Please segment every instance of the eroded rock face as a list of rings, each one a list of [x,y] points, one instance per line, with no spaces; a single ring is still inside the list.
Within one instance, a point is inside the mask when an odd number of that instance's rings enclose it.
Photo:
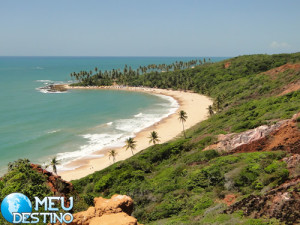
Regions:
[[[106,214],[100,217],[96,217],[92,219],[91,218],[90,225],[134,225],[138,224],[136,219],[123,212],[119,213],[113,214]]]
[[[255,141],[263,138],[270,134],[274,130],[279,128],[284,122],[279,122],[275,124],[270,126],[265,125],[257,127],[258,128],[253,129],[237,134],[233,133],[225,135],[222,134],[218,136],[218,143],[214,145],[210,146],[209,146],[205,149],[215,149],[219,151],[223,151],[227,152],[245,144],[248,144]]]
[[[36,171],[44,175],[45,175],[47,184],[51,191],[55,196],[65,197],[65,200],[73,193],[74,189],[73,185],[71,183],[64,180],[59,176],[54,174],[54,173],[47,171],[49,170],[43,169],[40,165],[32,164],[31,163],[31,168]],[[67,203],[66,207],[68,205]]]
[[[293,154],[293,155],[283,158],[282,161],[286,162],[287,166],[288,171],[289,169],[290,177],[295,177],[300,176],[300,154]]]
[[[292,119],[288,120],[280,121],[275,124],[269,126],[265,125],[237,134],[234,133],[225,135],[218,135],[218,142],[215,144],[207,147],[205,150],[212,149],[222,152],[234,153],[243,152],[265,151],[280,150],[284,150],[296,154],[300,154],[300,132],[297,126],[296,119],[300,116],[300,112],[299,114],[294,115]]]
[[[226,62],[224,65],[225,70],[226,69],[230,67],[231,63],[232,62]]]
[[[262,72],[267,75],[268,75],[272,78],[275,79],[279,73],[281,73],[287,71],[287,70],[300,71],[300,66],[299,62],[298,64],[292,64],[288,63],[286,64],[285,64],[281,66],[274,68],[265,72]]]
[[[230,206],[224,213],[232,213],[238,210],[242,210],[246,216],[251,216],[255,218],[269,217],[270,218],[274,217],[280,220],[286,224],[298,224],[300,221],[300,196],[298,187],[300,183],[300,176],[287,181],[281,185],[271,190],[264,195],[252,195]]]
[[[115,195],[110,199],[105,199],[101,197],[95,198],[94,201],[95,206],[90,208],[86,211],[80,212],[73,215],[74,219],[72,223],[68,223],[71,225],[130,225],[138,225],[137,219],[131,216],[133,209],[133,200],[129,197],[125,195]]]

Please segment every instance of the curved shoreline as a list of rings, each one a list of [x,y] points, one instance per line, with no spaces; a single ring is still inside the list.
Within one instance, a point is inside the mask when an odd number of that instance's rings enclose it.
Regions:
[[[150,132],[155,130],[159,135],[161,143],[167,142],[181,134],[182,130],[182,127],[178,120],[178,116],[177,115],[178,111],[182,110],[186,111],[188,118],[185,124],[185,128],[187,129],[207,118],[207,107],[213,103],[208,97],[194,93],[181,91],[174,91],[170,90],[153,88],[133,87],[114,86],[96,87],[73,87],[65,84],[65,89],[106,89],[128,91],[145,92],[143,93],[166,95],[174,98],[178,102],[179,106],[176,112],[164,118],[160,121],[149,127],[144,129],[136,134],[134,138],[137,142],[135,153],[136,153],[150,146],[149,143],[149,136]],[[105,155],[99,158],[85,158],[74,161],[68,164],[71,167],[77,167],[76,169],[67,171],[61,171],[60,174],[63,179],[70,181],[70,180],[79,179],[96,171],[101,170],[111,165],[112,161],[108,156],[108,149],[102,149],[96,152],[95,151],[95,156],[101,154]],[[124,160],[132,156],[131,151],[123,148],[114,148],[117,152],[116,161]]]

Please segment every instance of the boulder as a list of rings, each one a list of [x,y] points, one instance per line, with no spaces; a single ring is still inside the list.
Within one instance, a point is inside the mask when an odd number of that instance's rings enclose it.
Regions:
[[[123,212],[119,213],[111,214],[106,214],[100,217],[96,217],[92,219],[91,220],[89,225],[128,225],[137,225],[137,219]]]
[[[130,225],[138,225],[137,219],[131,216],[133,209],[133,200],[129,196],[123,195],[112,195],[111,199],[107,199],[100,197],[94,199],[94,207],[89,207],[86,211],[80,212],[73,214],[73,222],[69,223],[71,225]]]
[[[224,135],[222,134],[218,136],[218,141],[214,144],[207,147],[204,150],[214,149],[220,152],[233,153],[263,151],[283,150],[295,154],[300,154],[300,131],[297,127],[297,118],[300,117],[300,113],[294,115],[292,119],[287,120],[283,120],[271,125],[263,125],[256,128],[239,133],[238,134],[234,133]]]

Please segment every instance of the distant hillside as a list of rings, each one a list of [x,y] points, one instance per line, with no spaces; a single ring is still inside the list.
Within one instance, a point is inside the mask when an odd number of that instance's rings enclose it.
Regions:
[[[219,143],[221,134],[226,134],[230,137],[245,131],[264,125],[266,129],[277,122],[288,119],[300,111],[300,93],[299,89],[300,75],[300,53],[293,54],[267,55],[253,55],[237,57],[216,63],[209,63],[182,70],[175,70],[162,73],[156,72],[147,73],[126,81],[128,85],[192,90],[210,96],[214,99],[213,111],[214,115],[187,131],[187,139],[181,138],[162,144],[158,144],[148,148],[129,159],[119,162],[105,169],[73,182],[75,188],[89,204],[94,196],[100,196],[109,197],[115,194],[125,194],[131,196],[135,202],[135,208],[133,214],[141,223],[150,224],[278,224],[283,223],[290,224],[299,222],[299,215],[293,206],[297,206],[299,202],[298,194],[300,169],[299,164],[299,157],[300,149],[289,150],[292,143],[286,142],[278,142],[276,147],[267,150],[258,145],[251,145],[251,140],[244,145],[242,150],[235,153],[235,149],[225,152],[212,148]],[[278,203],[267,201],[275,198],[277,193],[285,193],[288,200],[281,201],[281,207],[262,215],[259,211],[265,207],[274,207]],[[300,118],[296,116],[291,123],[291,129],[295,129],[291,140],[295,144],[299,143],[299,126]],[[285,127],[277,125],[276,129],[257,139],[264,138],[268,141],[281,137],[277,133],[286,132]],[[252,203],[256,197],[266,205]],[[283,184],[288,184],[289,189],[281,189]],[[202,151],[208,146],[213,149]],[[251,151],[247,153],[247,147],[251,147]],[[295,162],[291,168],[290,160]],[[244,210],[243,204],[249,208]]]

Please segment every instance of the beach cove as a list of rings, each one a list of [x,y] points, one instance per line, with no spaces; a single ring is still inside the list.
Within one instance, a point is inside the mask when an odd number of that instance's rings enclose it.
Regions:
[[[184,125],[186,129],[190,128],[200,122],[206,119],[208,115],[207,107],[213,104],[212,100],[206,96],[195,93],[182,91],[176,91],[163,89],[140,87],[112,86],[96,87],[84,87],[64,85],[67,90],[78,89],[106,89],[124,91],[140,92],[157,95],[163,95],[172,97],[178,102],[179,106],[175,113],[172,114],[151,126],[144,129],[136,134],[134,138],[136,142],[136,148],[134,152],[135,154],[144,149],[150,146],[149,141],[150,132],[155,131],[157,132],[161,143],[169,141],[182,134],[182,125],[178,119],[178,113],[181,109],[186,112],[188,117]],[[76,160],[66,165],[66,166],[76,168],[72,170],[60,171],[59,174],[62,178],[69,181],[72,180],[79,179],[96,171],[101,170],[113,164],[112,159],[109,159],[108,151],[113,148],[106,148],[104,148],[94,153],[95,157],[88,157]],[[124,160],[132,156],[131,151],[121,147],[114,148],[113,149],[117,151],[116,162]]]

